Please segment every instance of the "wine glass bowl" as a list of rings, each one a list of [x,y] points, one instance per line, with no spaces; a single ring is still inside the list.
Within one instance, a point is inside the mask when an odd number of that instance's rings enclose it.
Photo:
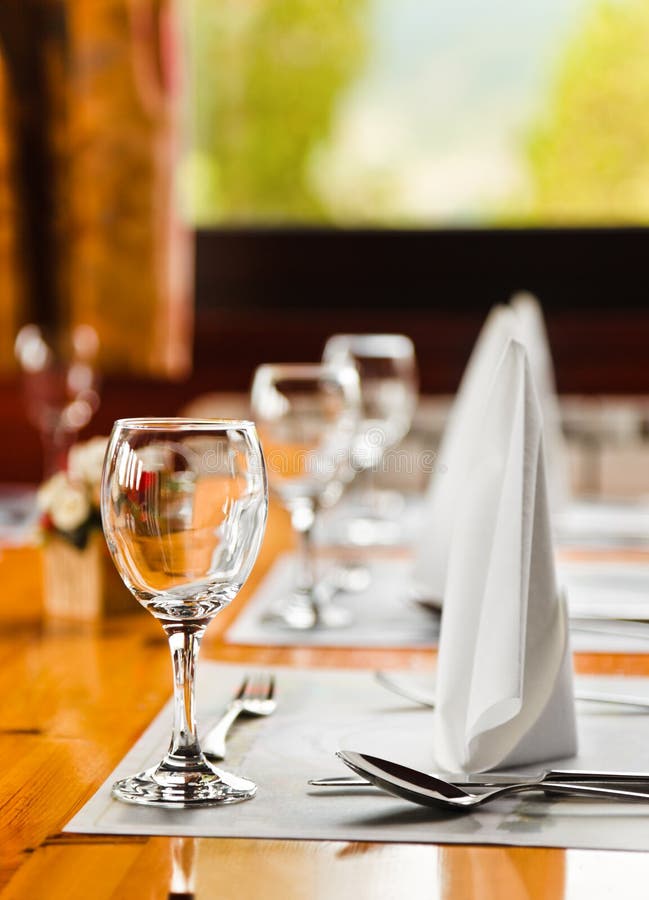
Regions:
[[[376,465],[385,451],[398,444],[409,431],[417,402],[418,381],[413,344],[407,336],[398,334],[336,334],[327,340],[323,353],[323,361],[333,364],[351,363],[358,368],[361,388],[361,412],[353,446],[354,462],[360,468],[368,468]]]
[[[251,396],[252,407],[256,416],[266,459],[271,486],[286,505],[301,503],[304,497],[316,502],[342,466],[356,427],[358,392],[358,377],[351,367],[285,364],[260,366],[255,374]]]
[[[262,541],[267,511],[267,491],[264,461],[254,425],[243,421],[167,419],[124,419],[115,423],[105,462],[102,483],[102,519],[108,546],[118,571],[137,600],[160,622],[169,639],[174,669],[174,729],[168,753],[158,766],[116,783],[113,794],[126,801],[176,807],[205,803],[233,802],[254,795],[254,784],[213,768],[201,753],[196,730],[193,693],[194,669],[200,641],[210,620],[235,597],[252,569]]]
[[[64,467],[68,450],[75,442],[79,431],[89,423],[99,406],[99,378],[97,367],[99,340],[95,330],[91,325],[79,324],[67,331],[51,331],[32,323],[22,327],[15,340],[15,353],[21,369],[23,391],[27,416],[32,425],[38,430],[43,447],[43,476],[48,477]]]
[[[328,604],[324,606],[318,594],[312,545],[312,533],[317,511],[324,494],[348,462],[351,445],[356,431],[360,394],[357,370],[350,365],[296,364],[271,364],[258,367],[254,377],[251,392],[251,402],[264,449],[271,488],[289,512],[294,530],[301,540],[300,569],[292,596],[279,616],[288,627],[309,628],[319,625],[339,626],[348,623],[349,617],[345,611]]]
[[[368,486],[363,505],[363,514],[348,524],[352,544],[391,543],[399,530],[392,515],[385,516],[396,497],[393,491],[387,498],[390,502],[385,503],[376,484],[376,476],[387,451],[398,445],[410,429],[417,403],[418,391],[418,379],[414,347],[410,338],[400,334],[336,334],[327,340],[323,353],[323,361],[333,364],[354,364],[359,373],[361,390],[361,412],[352,448],[351,471],[347,473],[347,481],[351,481],[356,472],[365,472]],[[402,502],[395,505],[401,510]]]

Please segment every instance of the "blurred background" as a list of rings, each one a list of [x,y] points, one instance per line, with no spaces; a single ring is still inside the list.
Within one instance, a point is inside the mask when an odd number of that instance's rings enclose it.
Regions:
[[[243,407],[255,366],[263,362],[318,360],[327,337],[336,332],[401,332],[415,341],[423,400],[417,427],[433,440],[488,309],[522,289],[536,294],[546,315],[566,430],[581,454],[582,487],[623,493],[624,451],[636,455],[649,436],[649,314],[647,260],[649,256],[649,0],[503,0],[487,5],[468,0],[119,0],[2,0],[0,24],[0,482],[37,482],[71,440],[107,433],[115,417],[205,409],[226,415]]]

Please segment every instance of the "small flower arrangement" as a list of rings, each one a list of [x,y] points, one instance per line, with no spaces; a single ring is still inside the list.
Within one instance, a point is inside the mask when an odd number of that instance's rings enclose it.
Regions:
[[[80,550],[85,549],[92,531],[101,528],[100,505],[100,485],[103,462],[108,442],[107,437],[95,437],[86,442],[73,446],[69,451],[67,471],[59,472],[46,481],[38,491],[37,501],[41,514],[41,528],[45,535],[58,535]]]

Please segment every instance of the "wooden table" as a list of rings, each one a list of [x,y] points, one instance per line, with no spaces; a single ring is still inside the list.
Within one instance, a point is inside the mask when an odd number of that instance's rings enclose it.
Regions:
[[[60,829],[102,783],[167,700],[172,687],[165,637],[156,622],[143,611],[106,622],[100,629],[86,631],[42,625],[39,616],[39,550],[31,548],[0,551],[2,598],[0,605],[0,760],[0,898],[87,900],[110,898],[183,898],[194,892],[195,898],[260,898],[288,900],[319,898],[374,898],[516,900],[645,896],[649,875],[649,854],[467,846],[404,845],[365,843],[65,835]],[[204,657],[259,666],[275,664],[364,667],[430,666],[435,654],[426,650],[370,650],[242,647],[223,644],[219,635],[241,607],[280,550],[291,543],[284,514],[273,509],[264,546],[252,578],[234,605],[220,614],[211,626],[202,651]],[[579,672],[649,674],[649,655],[578,655],[575,666]]]

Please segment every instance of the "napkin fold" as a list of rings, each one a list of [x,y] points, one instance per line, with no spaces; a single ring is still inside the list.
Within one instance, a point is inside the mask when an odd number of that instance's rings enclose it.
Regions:
[[[536,298],[529,292],[519,292],[511,298],[510,305],[516,316],[518,338],[526,348],[533,377],[542,411],[544,435],[544,449],[547,466],[549,498],[553,513],[557,513],[567,506],[571,498],[567,451],[561,425],[561,417],[551,351],[541,306]]]
[[[462,463],[462,486],[458,492],[450,545],[438,661],[435,722],[435,750],[438,764],[450,771],[478,771],[496,767],[531,764],[576,753],[576,725],[566,605],[557,588],[543,450],[542,415],[523,344],[510,339],[501,357],[479,420],[479,431]]]
[[[517,320],[512,308],[500,304],[491,310],[482,328],[463,375],[451,409],[437,453],[434,472],[427,487],[421,526],[421,536],[417,545],[412,577],[418,592],[427,597],[441,601],[444,594],[449,551],[457,498],[462,489],[468,462],[479,434],[486,396],[499,361],[506,346],[517,335]]]
[[[546,472],[551,507],[554,513],[564,509],[569,498],[567,457],[563,438],[551,356],[541,308],[537,300],[529,293],[520,293],[513,296],[509,305],[494,306],[486,319],[471,354],[452,405],[437,454],[435,470],[428,484],[421,523],[421,536],[415,548],[413,580],[417,594],[439,601],[443,601],[452,531],[457,508],[457,499],[463,485],[467,462],[475,442],[479,441],[485,404],[496,370],[506,346],[512,340],[517,340],[525,346],[533,379],[539,397],[543,419]]]

